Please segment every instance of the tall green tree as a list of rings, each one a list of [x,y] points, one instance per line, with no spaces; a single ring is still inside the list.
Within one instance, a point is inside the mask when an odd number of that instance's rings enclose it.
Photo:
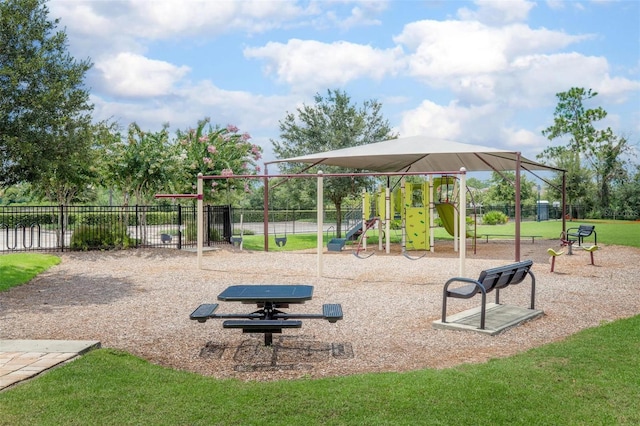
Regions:
[[[580,167],[580,163],[579,158],[569,151],[562,151],[555,159],[554,164],[559,168],[566,170],[566,201],[570,211],[573,212],[575,208],[579,205],[587,209],[591,209],[594,203],[589,194],[593,194],[593,173],[589,168]],[[556,173],[554,177],[549,180],[550,184],[546,189],[547,196],[553,200],[561,201],[562,197],[562,173]],[[585,212],[576,211],[578,216],[583,216]],[[575,215],[570,212],[571,217]]]
[[[612,180],[623,170],[626,162],[625,155],[631,153],[631,147],[626,138],[616,136],[610,128],[597,129],[595,123],[607,117],[607,112],[601,107],[589,109],[583,105],[598,95],[596,91],[573,87],[569,91],[556,94],[558,101],[554,114],[554,124],[543,130],[542,134],[552,141],[556,139],[567,139],[566,145],[551,146],[545,149],[538,158],[556,163],[561,158],[566,161],[568,156],[573,156],[573,168],[569,173],[577,173],[577,176],[568,176],[568,181],[577,181],[582,174],[581,169],[585,167],[592,171],[597,185],[597,204],[603,208],[609,207]]]
[[[48,158],[49,167],[47,167],[47,173],[41,174],[33,179],[32,186],[35,194],[41,198],[60,204],[68,205],[74,202],[83,202],[90,201],[95,195],[96,186],[100,180],[98,165],[98,151],[93,147],[105,123],[94,124],[71,122],[55,135],[53,140],[59,143],[56,149],[52,149]]]
[[[76,144],[78,139],[69,135],[90,123],[92,106],[88,102],[89,94],[83,83],[85,75],[92,65],[89,60],[77,61],[67,52],[67,36],[65,32],[57,29],[59,19],[51,20],[44,0],[6,0],[0,2],[0,184],[10,184],[23,181],[33,182],[42,176],[56,172],[58,161],[68,161],[62,154],[68,150],[68,144]],[[87,148],[79,144],[74,151]]]
[[[486,195],[485,202],[489,203],[511,205],[515,197],[515,172],[507,172],[498,173],[493,171],[491,175],[489,189]],[[537,198],[537,191],[533,191],[536,185],[525,176],[521,176],[520,189],[520,197],[523,205],[535,205]]]
[[[397,137],[392,131],[390,124],[381,113],[382,104],[374,100],[365,101],[361,106],[355,105],[344,91],[336,90],[328,90],[326,96],[316,94],[313,105],[304,105],[298,108],[295,113],[287,113],[285,118],[279,122],[280,128],[280,140],[272,140],[274,152],[279,159],[367,144]],[[326,198],[332,202],[335,207],[337,216],[337,236],[341,237],[342,202],[349,196],[358,194],[368,181],[362,178],[326,178],[324,192]],[[315,193],[315,186],[312,181],[299,179],[291,190],[290,198],[294,200],[304,193]],[[352,172],[356,170],[324,165],[320,169],[326,173],[337,173]],[[283,173],[294,173],[300,171],[300,165],[283,163],[279,166]],[[315,172],[320,168],[312,167],[309,172]]]

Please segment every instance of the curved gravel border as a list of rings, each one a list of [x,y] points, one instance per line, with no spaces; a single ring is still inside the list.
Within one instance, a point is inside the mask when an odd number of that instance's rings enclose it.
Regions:
[[[286,378],[339,376],[367,372],[404,371],[428,368],[444,368],[463,363],[476,363],[507,356],[566,337],[582,329],[640,313],[640,249],[607,245],[595,253],[596,266],[590,265],[589,253],[574,249],[575,256],[561,256],[556,263],[556,273],[550,273],[547,247],[558,247],[556,240],[522,245],[521,259],[534,259],[533,270],[537,279],[536,308],[544,310],[545,316],[493,336],[469,332],[433,329],[432,321],[439,319],[443,283],[458,272],[457,254],[444,242],[422,259],[411,261],[397,254],[378,254],[362,261],[347,252],[327,254],[324,258],[325,277],[316,278],[316,256],[312,253],[271,253],[223,250],[204,253],[202,270],[197,270],[196,254],[170,249],[76,253],[63,253],[61,264],[34,279],[31,283],[0,294],[0,339],[40,339],[99,340],[103,347],[121,349],[160,365],[216,377],[249,380],[274,380]],[[220,319],[201,324],[187,318],[200,303],[215,302],[217,294],[231,284],[314,284],[314,299],[291,310],[320,313],[322,303],[342,303],[345,319],[334,324],[319,320],[304,320],[302,329],[289,329],[274,337],[275,348],[262,347],[262,335],[252,335],[221,328]],[[474,278],[482,269],[514,262],[513,242],[478,243],[478,255],[468,254],[467,275]],[[501,292],[501,302],[528,307],[529,285],[520,285]],[[479,299],[449,301],[449,314],[479,305]],[[233,303],[221,303],[219,312],[243,312],[251,308]]]

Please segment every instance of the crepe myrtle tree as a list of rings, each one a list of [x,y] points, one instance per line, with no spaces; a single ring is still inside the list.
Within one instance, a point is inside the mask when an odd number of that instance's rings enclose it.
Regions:
[[[226,176],[237,175],[254,175],[260,173],[261,169],[257,163],[262,157],[262,148],[251,142],[251,137],[249,133],[240,131],[235,125],[230,124],[225,127],[211,125],[209,117],[199,121],[196,127],[177,131],[177,141],[180,152],[181,169],[182,177],[180,181],[184,183],[180,191],[187,192],[195,192],[197,174]],[[240,182],[236,179],[216,179],[205,182],[204,196],[206,201],[221,204],[234,204],[244,199],[258,183],[254,180],[246,179]]]

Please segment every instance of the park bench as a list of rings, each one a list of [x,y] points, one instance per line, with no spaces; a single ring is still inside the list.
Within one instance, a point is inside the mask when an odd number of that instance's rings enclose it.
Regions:
[[[528,260],[504,266],[488,269],[481,272],[477,280],[468,278],[456,277],[449,279],[446,283],[443,290],[442,317],[442,323],[446,323],[447,298],[454,298],[467,299],[471,298],[477,294],[481,294],[482,301],[481,308],[480,329],[485,329],[486,303],[486,297],[489,292],[496,291],[495,303],[499,305],[499,300],[500,290],[512,285],[519,284],[529,275],[531,278],[531,297],[530,309],[534,309],[535,301],[535,277],[531,270],[533,263],[531,260]],[[449,288],[453,283],[464,283],[467,284],[456,288]]]
[[[571,240],[572,236],[574,240],[578,242],[578,246],[582,245],[584,238],[589,237],[592,233],[594,236],[594,245],[597,245],[597,235],[595,231],[595,225],[579,225],[579,227],[575,227],[567,229],[566,233],[567,237],[567,240]]]

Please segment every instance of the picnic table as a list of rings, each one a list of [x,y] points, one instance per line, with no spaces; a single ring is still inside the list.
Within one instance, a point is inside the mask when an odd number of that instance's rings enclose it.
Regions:
[[[190,315],[190,319],[204,322],[211,318],[225,318],[222,328],[231,328],[242,329],[244,333],[264,333],[264,343],[266,347],[272,345],[272,333],[281,333],[283,328],[299,328],[303,325],[301,319],[325,319],[333,323],[343,318],[342,308],[340,304],[324,304],[322,314],[288,313],[280,309],[290,309],[290,305],[300,305],[313,298],[313,286],[307,285],[234,285],[227,288],[218,295],[218,300],[228,302],[240,302],[244,304],[255,304],[258,309],[249,313],[226,313],[215,314],[219,304],[202,304]]]

